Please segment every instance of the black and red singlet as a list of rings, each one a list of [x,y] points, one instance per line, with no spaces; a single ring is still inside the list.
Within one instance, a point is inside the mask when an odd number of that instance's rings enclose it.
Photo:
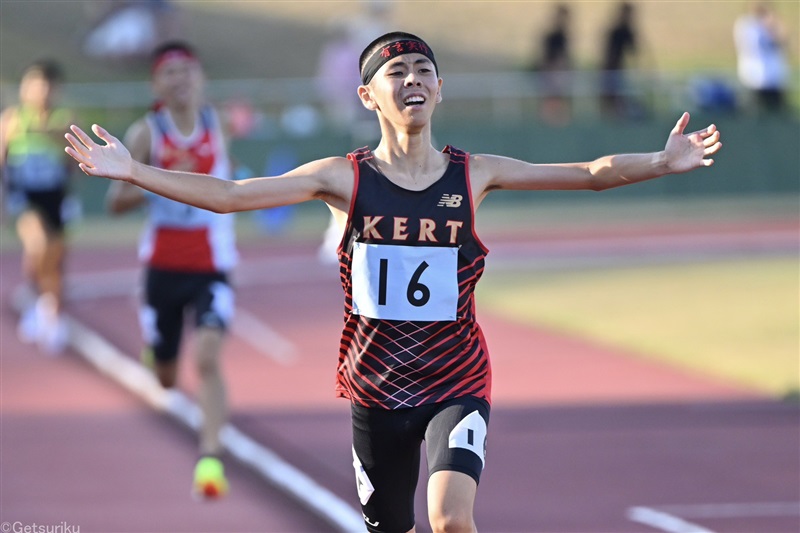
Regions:
[[[446,171],[440,179],[424,190],[413,191],[400,187],[379,172],[371,150],[363,148],[348,155],[354,166],[355,181],[353,198],[339,256],[341,281],[345,292],[344,325],[340,348],[336,392],[358,405],[389,409],[419,406],[468,395],[490,401],[491,371],[488,350],[475,314],[474,289],[484,269],[484,259],[488,251],[475,234],[473,201],[469,181],[469,154],[448,146],[444,151],[450,158]]]

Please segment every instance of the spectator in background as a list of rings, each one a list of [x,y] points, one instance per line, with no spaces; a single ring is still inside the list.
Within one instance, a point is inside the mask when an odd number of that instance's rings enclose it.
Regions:
[[[749,11],[738,18],[734,26],[734,37],[737,55],[739,80],[745,88],[753,93],[758,110],[770,112],[781,111],[785,105],[784,91],[788,80],[789,70],[785,52],[786,35],[784,29],[772,8],[765,2],[758,1],[751,3]]]
[[[363,109],[357,97],[351,88],[359,83],[358,71],[354,66],[361,51],[355,39],[355,35],[344,20],[338,20],[331,24],[329,37],[322,50],[319,58],[316,79],[317,88],[326,111],[326,117],[335,129],[344,131],[347,135],[351,135],[351,127],[359,112],[359,108]]]
[[[376,35],[380,35],[379,22],[370,18],[368,10],[365,20],[369,22],[356,28],[351,21],[338,21],[332,26],[331,37],[324,47],[320,56],[316,81],[317,87],[327,111],[327,118],[335,129],[347,137],[351,145],[364,141],[365,132],[371,131],[374,125],[374,119],[363,106],[352,88],[361,82],[357,67],[359,56],[363,47],[358,40],[365,31],[374,28]],[[337,250],[342,236],[341,225],[332,214],[317,253],[321,263],[334,265],[338,263]]]
[[[353,88],[358,86],[361,81],[357,66],[361,52],[372,40],[388,31],[387,24],[391,14],[392,2],[388,0],[362,0],[363,10],[355,16],[332,23],[330,39],[321,52],[317,73],[317,87],[327,110],[328,118],[337,130],[348,136],[350,145],[355,146],[371,142],[380,137],[380,131],[374,119],[374,114],[364,108]],[[318,257],[321,263],[334,265],[338,263],[337,250],[342,238],[342,223],[332,214],[318,250]]]
[[[566,4],[560,3],[555,5],[551,27],[546,32],[539,44],[538,57],[532,66],[532,70],[538,73],[537,80],[539,84],[540,104],[540,114],[543,121],[549,124],[560,126],[568,124],[571,118],[571,89],[573,64],[570,46],[570,9]]]
[[[328,38],[321,51],[318,61],[316,76],[317,90],[326,110],[327,118],[334,128],[349,136],[354,143],[371,141],[381,135],[374,124],[374,117],[364,109],[352,88],[358,85],[360,78],[356,67],[361,50],[375,38],[389,30],[387,27],[391,14],[392,1],[361,0],[362,9],[354,15],[334,20],[329,27]]]
[[[57,105],[63,73],[58,63],[44,59],[33,64],[26,69],[22,77],[19,90],[19,105],[5,109],[0,116],[0,166],[2,166],[5,209],[16,218],[16,229],[22,245],[22,269],[36,296],[35,303],[23,310],[18,329],[19,338],[25,342],[37,342],[45,352],[54,354],[63,350],[67,341],[67,330],[61,315],[63,304],[63,265],[65,253],[65,226],[68,216],[66,207],[70,173],[62,146],[61,139],[74,119],[72,112]]]
[[[629,2],[621,2],[618,6],[616,15],[611,25],[605,33],[601,49],[603,53],[602,62],[600,102],[601,111],[605,116],[617,118],[624,118],[629,116],[631,111],[630,107],[632,103],[628,98],[629,85],[625,71],[630,68],[631,61],[635,60],[639,50],[639,41],[634,19],[634,4]]]
[[[162,386],[170,388],[176,385],[185,312],[192,312],[196,328],[194,341],[197,368],[200,376],[199,401],[203,416],[193,490],[197,497],[214,498],[224,495],[228,487],[221,458],[222,448],[219,433],[227,417],[227,400],[220,364],[223,341],[234,312],[234,296],[228,276],[238,260],[232,216],[214,213],[149,193],[131,184],[117,181],[108,189],[107,204],[112,213],[122,213],[147,203],[148,221],[140,241],[140,257],[146,265],[144,299],[139,315],[146,348],[143,352],[143,362],[153,368]],[[204,101],[204,76],[200,62],[190,46],[179,41],[162,44],[154,53],[152,64],[152,84],[157,101],[152,110],[129,128],[125,138],[133,157],[138,161],[165,169],[214,174],[230,181],[233,174],[224,135],[217,112]]]
[[[181,32],[179,7],[169,0],[97,0],[84,3],[88,16],[93,19],[90,29],[84,33],[82,45],[83,53],[89,57],[115,60],[148,58],[153,49],[161,43],[177,39]]]

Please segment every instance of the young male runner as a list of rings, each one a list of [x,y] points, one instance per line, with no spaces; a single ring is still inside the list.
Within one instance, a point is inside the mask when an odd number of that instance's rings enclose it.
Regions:
[[[148,220],[140,240],[139,255],[145,266],[144,301],[140,310],[140,321],[146,348],[142,357],[153,367],[163,387],[174,387],[177,378],[178,364],[185,314],[190,313],[195,325],[194,340],[197,370],[200,376],[199,403],[204,417],[199,446],[200,458],[196,466],[193,490],[197,496],[212,498],[224,495],[229,489],[220,457],[222,450],[219,433],[227,417],[226,393],[219,361],[225,333],[234,312],[234,296],[228,277],[237,260],[233,216],[218,214],[147,192],[131,183],[117,181],[108,189],[107,204],[112,213],[121,213],[145,204],[148,209]],[[231,179],[231,168],[224,136],[216,112],[203,98],[204,78],[200,63],[191,47],[183,42],[170,42],[159,47],[154,53],[152,67],[152,84],[157,100],[152,110],[130,127],[126,135],[126,142],[135,160],[164,169],[208,173],[225,180]]]
[[[473,508],[479,477],[483,468],[490,399],[490,365],[486,344],[475,318],[474,288],[482,272],[486,249],[476,235],[472,219],[479,204],[491,190],[607,189],[713,164],[709,157],[721,148],[715,125],[690,134],[683,134],[690,118],[685,112],[669,134],[665,148],[659,152],[607,156],[585,163],[535,164],[494,155],[472,155],[449,146],[440,153],[431,145],[431,115],[441,99],[442,82],[433,52],[423,40],[409,33],[393,32],[374,40],[360,56],[362,83],[357,89],[363,105],[376,113],[383,135],[377,147],[308,163],[280,176],[231,182],[199,174],[165,171],[137,163],[118,140],[96,124],[91,129],[104,143],[99,144],[75,125],[66,149],[85,173],[133,183],[156,193],[217,212],[259,209],[317,199],[325,201],[344,226],[339,252],[341,280],[345,295],[343,332],[339,356],[337,393],[352,402],[353,454],[362,509],[368,530],[376,532],[414,531],[415,521],[413,506],[421,444],[424,439],[430,472],[427,487],[430,523],[434,531],[475,531]]]
[[[71,111],[57,105],[64,76],[60,65],[51,60],[41,60],[27,67],[22,77],[19,90],[19,104],[5,109],[0,117],[0,167],[3,175],[4,207],[9,214],[16,217],[16,228],[22,247],[22,270],[37,297],[35,304],[24,310],[18,327],[18,336],[25,342],[37,342],[46,353],[56,354],[62,351],[67,341],[67,331],[61,315],[63,304],[63,266],[66,249],[64,230],[67,223],[65,209],[70,177],[69,158],[64,157],[61,138],[74,118]]]

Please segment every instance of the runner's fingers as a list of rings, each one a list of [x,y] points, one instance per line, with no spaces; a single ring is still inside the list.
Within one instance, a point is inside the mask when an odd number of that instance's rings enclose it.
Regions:
[[[71,125],[70,129],[86,148],[90,150],[97,145],[88,134],[83,131],[82,129],[75,125]]]
[[[84,157],[73,149],[69,147],[65,148],[65,150],[69,155],[75,159],[78,164],[79,168],[86,174],[90,174],[89,167],[90,169],[90,165]]]
[[[79,162],[86,162],[89,156],[87,147],[74,136],[68,133],[64,136],[71,145],[64,148],[68,154]]]
[[[711,136],[718,132],[717,127],[713,124],[707,127],[707,128],[700,130],[688,134],[686,135],[692,137],[697,136],[702,138],[706,138]]]
[[[66,134],[65,136],[72,146],[65,147],[65,152],[78,162],[79,168],[87,175],[93,175],[92,168],[89,157],[81,150],[85,150],[83,144],[70,134]]]
[[[119,140],[102,127],[96,124],[92,125],[92,131],[102,140],[107,144],[118,144]]]
[[[712,145],[705,148],[704,152],[704,156],[710,155],[715,153],[719,151],[719,150],[722,146],[722,143],[718,142],[716,142],[716,143]]]
[[[674,128],[673,127],[672,133],[677,134],[683,134],[684,129],[688,124],[690,117],[688,113],[684,112],[678,120]]]
[[[706,137],[704,141],[704,145],[707,147],[711,146],[718,142],[720,138],[720,134],[719,131],[714,131],[710,136]]]

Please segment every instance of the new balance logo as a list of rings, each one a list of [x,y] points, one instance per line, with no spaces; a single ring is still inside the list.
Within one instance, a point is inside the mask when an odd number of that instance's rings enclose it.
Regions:
[[[460,206],[463,198],[463,196],[458,194],[452,194],[452,195],[445,193],[442,197],[437,205],[439,207],[446,206],[444,207],[456,208]]]

